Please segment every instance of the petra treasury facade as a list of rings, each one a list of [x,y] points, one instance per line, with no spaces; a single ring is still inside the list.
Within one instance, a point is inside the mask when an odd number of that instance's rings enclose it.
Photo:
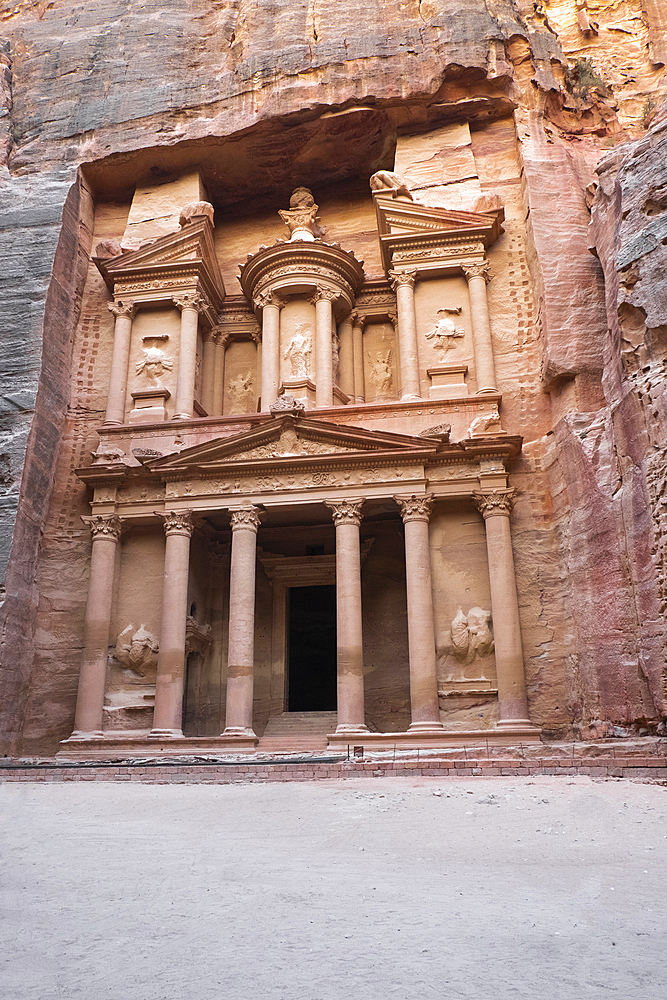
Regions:
[[[79,3],[59,0],[6,7],[3,18],[2,322],[5,339],[1,466],[3,594],[0,744],[3,753],[84,759],[320,747],[419,748],[662,734],[667,716],[667,412],[667,17],[661,0],[375,0],[370,5],[280,0]]]

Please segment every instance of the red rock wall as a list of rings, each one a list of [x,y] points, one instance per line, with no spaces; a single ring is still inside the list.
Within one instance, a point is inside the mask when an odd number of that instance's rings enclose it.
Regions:
[[[63,441],[82,415],[71,410],[69,380],[96,197],[126,199],[136,181],[167,177],[200,162],[212,197],[219,205],[285,189],[292,183],[330,183],[392,163],[396,135],[467,119],[474,130],[492,119],[515,124],[524,195],[526,255],[537,313],[532,331],[542,365],[543,389],[523,388],[506,406],[521,417],[526,445],[514,478],[522,490],[514,533],[532,713],[549,734],[600,733],[606,725],[656,724],[666,715],[663,616],[667,594],[663,513],[665,450],[662,362],[667,324],[664,288],[664,133],[655,111],[663,92],[667,32],[662,4],[648,0],[601,0],[588,13],[590,28],[582,29],[573,4],[558,0],[544,6],[521,0],[376,0],[364,6],[338,0],[239,0],[223,5],[202,0],[16,3],[2,15],[0,126],[6,162],[0,184],[2,259],[13,262],[0,283],[2,329],[14,331],[0,428],[6,462],[1,513],[8,596],[3,609],[0,729],[9,748],[51,749],[70,723],[75,688],[71,668],[61,677],[63,659],[74,664],[85,583],[84,546],[76,553],[72,605],[53,608],[61,625],[40,638],[39,682],[33,663],[38,588],[47,604],[58,590],[57,564],[65,568],[74,551],[63,535],[42,538],[54,484],[64,496],[71,464],[62,457]],[[60,553],[39,579],[40,544]],[[483,148],[491,133],[476,145],[492,164],[503,152]],[[75,181],[82,164],[86,183]]]

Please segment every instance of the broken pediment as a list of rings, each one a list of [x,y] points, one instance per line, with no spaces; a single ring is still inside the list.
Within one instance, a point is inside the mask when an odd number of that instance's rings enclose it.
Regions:
[[[301,418],[290,414],[264,422],[253,430],[231,437],[217,439],[170,456],[149,461],[144,466],[154,474],[163,478],[212,475],[229,466],[242,465],[288,463],[299,464],[326,459],[344,460],[389,458],[393,461],[423,460],[434,454],[438,447],[438,441],[398,434],[380,433],[359,428],[344,428],[332,423]]]
[[[219,309],[225,296],[225,289],[213,242],[213,228],[208,216],[200,215],[186,221],[179,231],[161,237],[135,250],[118,254],[112,257],[98,256],[93,258],[112,294],[130,296],[142,302],[159,301],[175,293],[194,289],[206,295],[215,310]]]
[[[376,192],[374,196],[382,260],[386,273],[395,265],[409,259],[417,261],[421,258],[431,261],[428,271],[435,271],[434,265],[439,258],[451,267],[453,258],[469,259],[471,255],[481,254],[496,241],[502,231],[504,212],[502,208],[486,213],[472,212],[425,206],[408,198],[395,197],[388,193]]]

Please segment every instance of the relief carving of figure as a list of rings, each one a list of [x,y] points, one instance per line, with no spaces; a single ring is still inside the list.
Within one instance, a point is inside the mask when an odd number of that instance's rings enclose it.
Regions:
[[[461,316],[461,307],[454,308],[445,308],[438,310],[437,315],[442,317],[436,321],[434,328],[426,335],[426,340],[432,340],[434,348],[445,353],[456,346],[454,340],[465,337],[465,332],[464,328],[456,325],[451,316]]]
[[[372,175],[369,182],[371,190],[375,192],[391,192],[393,197],[401,196],[413,200],[412,196],[403,178],[391,171],[385,170],[380,170]]]
[[[379,399],[391,395],[393,382],[393,374],[391,366],[392,354],[392,350],[388,349],[385,353],[378,352],[374,359],[368,356],[369,366],[369,377],[376,389],[376,394]]]
[[[474,419],[471,423],[467,433],[468,438],[481,435],[488,431],[492,433],[498,430],[501,422],[500,416],[497,410],[488,413],[484,413]],[[493,425],[499,425],[494,428]]]
[[[451,625],[451,631],[446,633],[442,645],[438,650],[438,654],[451,654],[462,664],[467,665],[471,663],[478,657],[484,657],[492,653],[494,649],[493,635],[490,628],[491,620],[491,612],[477,607],[472,607],[466,616],[460,607]]]
[[[231,398],[232,407],[242,412],[246,412],[251,401],[250,395],[254,379],[254,375],[251,371],[244,374],[240,373],[230,380],[228,384],[228,388]]]
[[[136,375],[144,375],[151,385],[157,385],[159,379],[165,372],[173,370],[173,360],[168,357],[160,348],[153,347],[143,349],[143,356],[141,360],[136,363]]]
[[[311,342],[310,337],[306,336],[307,327],[303,324],[298,326],[293,337],[284,353],[284,357],[290,364],[292,378],[308,378],[310,374],[310,368]]]
[[[116,660],[124,666],[143,676],[157,666],[157,656],[159,648],[159,643],[156,637],[145,628],[143,624],[135,631],[133,625],[128,625],[118,636],[115,649],[113,654]]]

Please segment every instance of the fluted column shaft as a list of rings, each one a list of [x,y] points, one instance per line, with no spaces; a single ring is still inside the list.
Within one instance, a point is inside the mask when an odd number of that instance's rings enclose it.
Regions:
[[[364,702],[363,636],[362,623],[360,537],[361,510],[364,499],[326,503],[332,511],[336,530],[336,583],[337,617],[337,733],[366,733]]]
[[[484,517],[488,560],[500,717],[499,726],[508,728],[529,725],[525,675],[510,525],[510,515],[516,492],[511,489],[473,494],[473,501]]]
[[[354,394],[355,402],[362,404],[365,400],[364,370],[363,363],[363,333],[364,319],[356,309],[352,314],[353,328],[353,358],[354,380]]]
[[[436,657],[429,538],[429,521],[433,500],[432,496],[394,497],[401,511],[405,532],[406,577],[411,709],[410,731],[428,731],[441,728],[438,704]]]
[[[471,312],[477,386],[477,393],[497,392],[486,284],[488,279],[488,262],[470,265],[463,268],[468,284]]]
[[[266,292],[257,297],[256,302],[262,309],[262,350],[261,373],[261,412],[268,412],[269,408],[276,400],[280,386],[280,311],[284,303],[275,293]]]
[[[132,323],[136,310],[133,302],[118,301],[108,305],[115,318],[115,324],[112,363],[108,392],[105,424],[123,424],[125,420],[125,415]]]
[[[316,407],[331,407],[333,403],[333,386],[332,323],[333,315],[332,304],[338,294],[330,290],[319,288],[314,298],[316,310],[315,339],[316,385]]]
[[[79,678],[73,736],[78,738],[102,736],[102,721],[106,679],[106,673],[117,547],[121,529],[120,519],[114,514],[89,516],[81,518],[90,527],[93,538],[88,595],[84,626],[84,647]]]
[[[228,667],[225,735],[253,736],[253,694],[255,611],[256,538],[260,520],[260,511],[252,506],[230,511],[232,530],[230,585]]]
[[[203,306],[203,301],[199,295],[188,293],[173,299],[174,303],[181,312],[181,321],[179,351],[179,357],[175,419],[186,419],[193,418],[197,352],[197,341],[199,313]]]
[[[166,538],[165,549],[161,624],[157,671],[154,717],[151,735],[165,737],[177,737],[182,735],[182,709],[185,675],[185,659],[186,625],[189,573],[190,540],[193,528],[190,511],[175,511],[158,515],[163,519]]]
[[[339,357],[340,371],[340,386],[344,393],[353,399],[355,394],[354,389],[353,333],[352,318],[347,316],[340,324],[339,329],[340,353]]]
[[[401,400],[421,399],[418,353],[416,317],[414,296],[415,274],[391,271],[392,284],[397,296],[397,313],[401,382]]]

